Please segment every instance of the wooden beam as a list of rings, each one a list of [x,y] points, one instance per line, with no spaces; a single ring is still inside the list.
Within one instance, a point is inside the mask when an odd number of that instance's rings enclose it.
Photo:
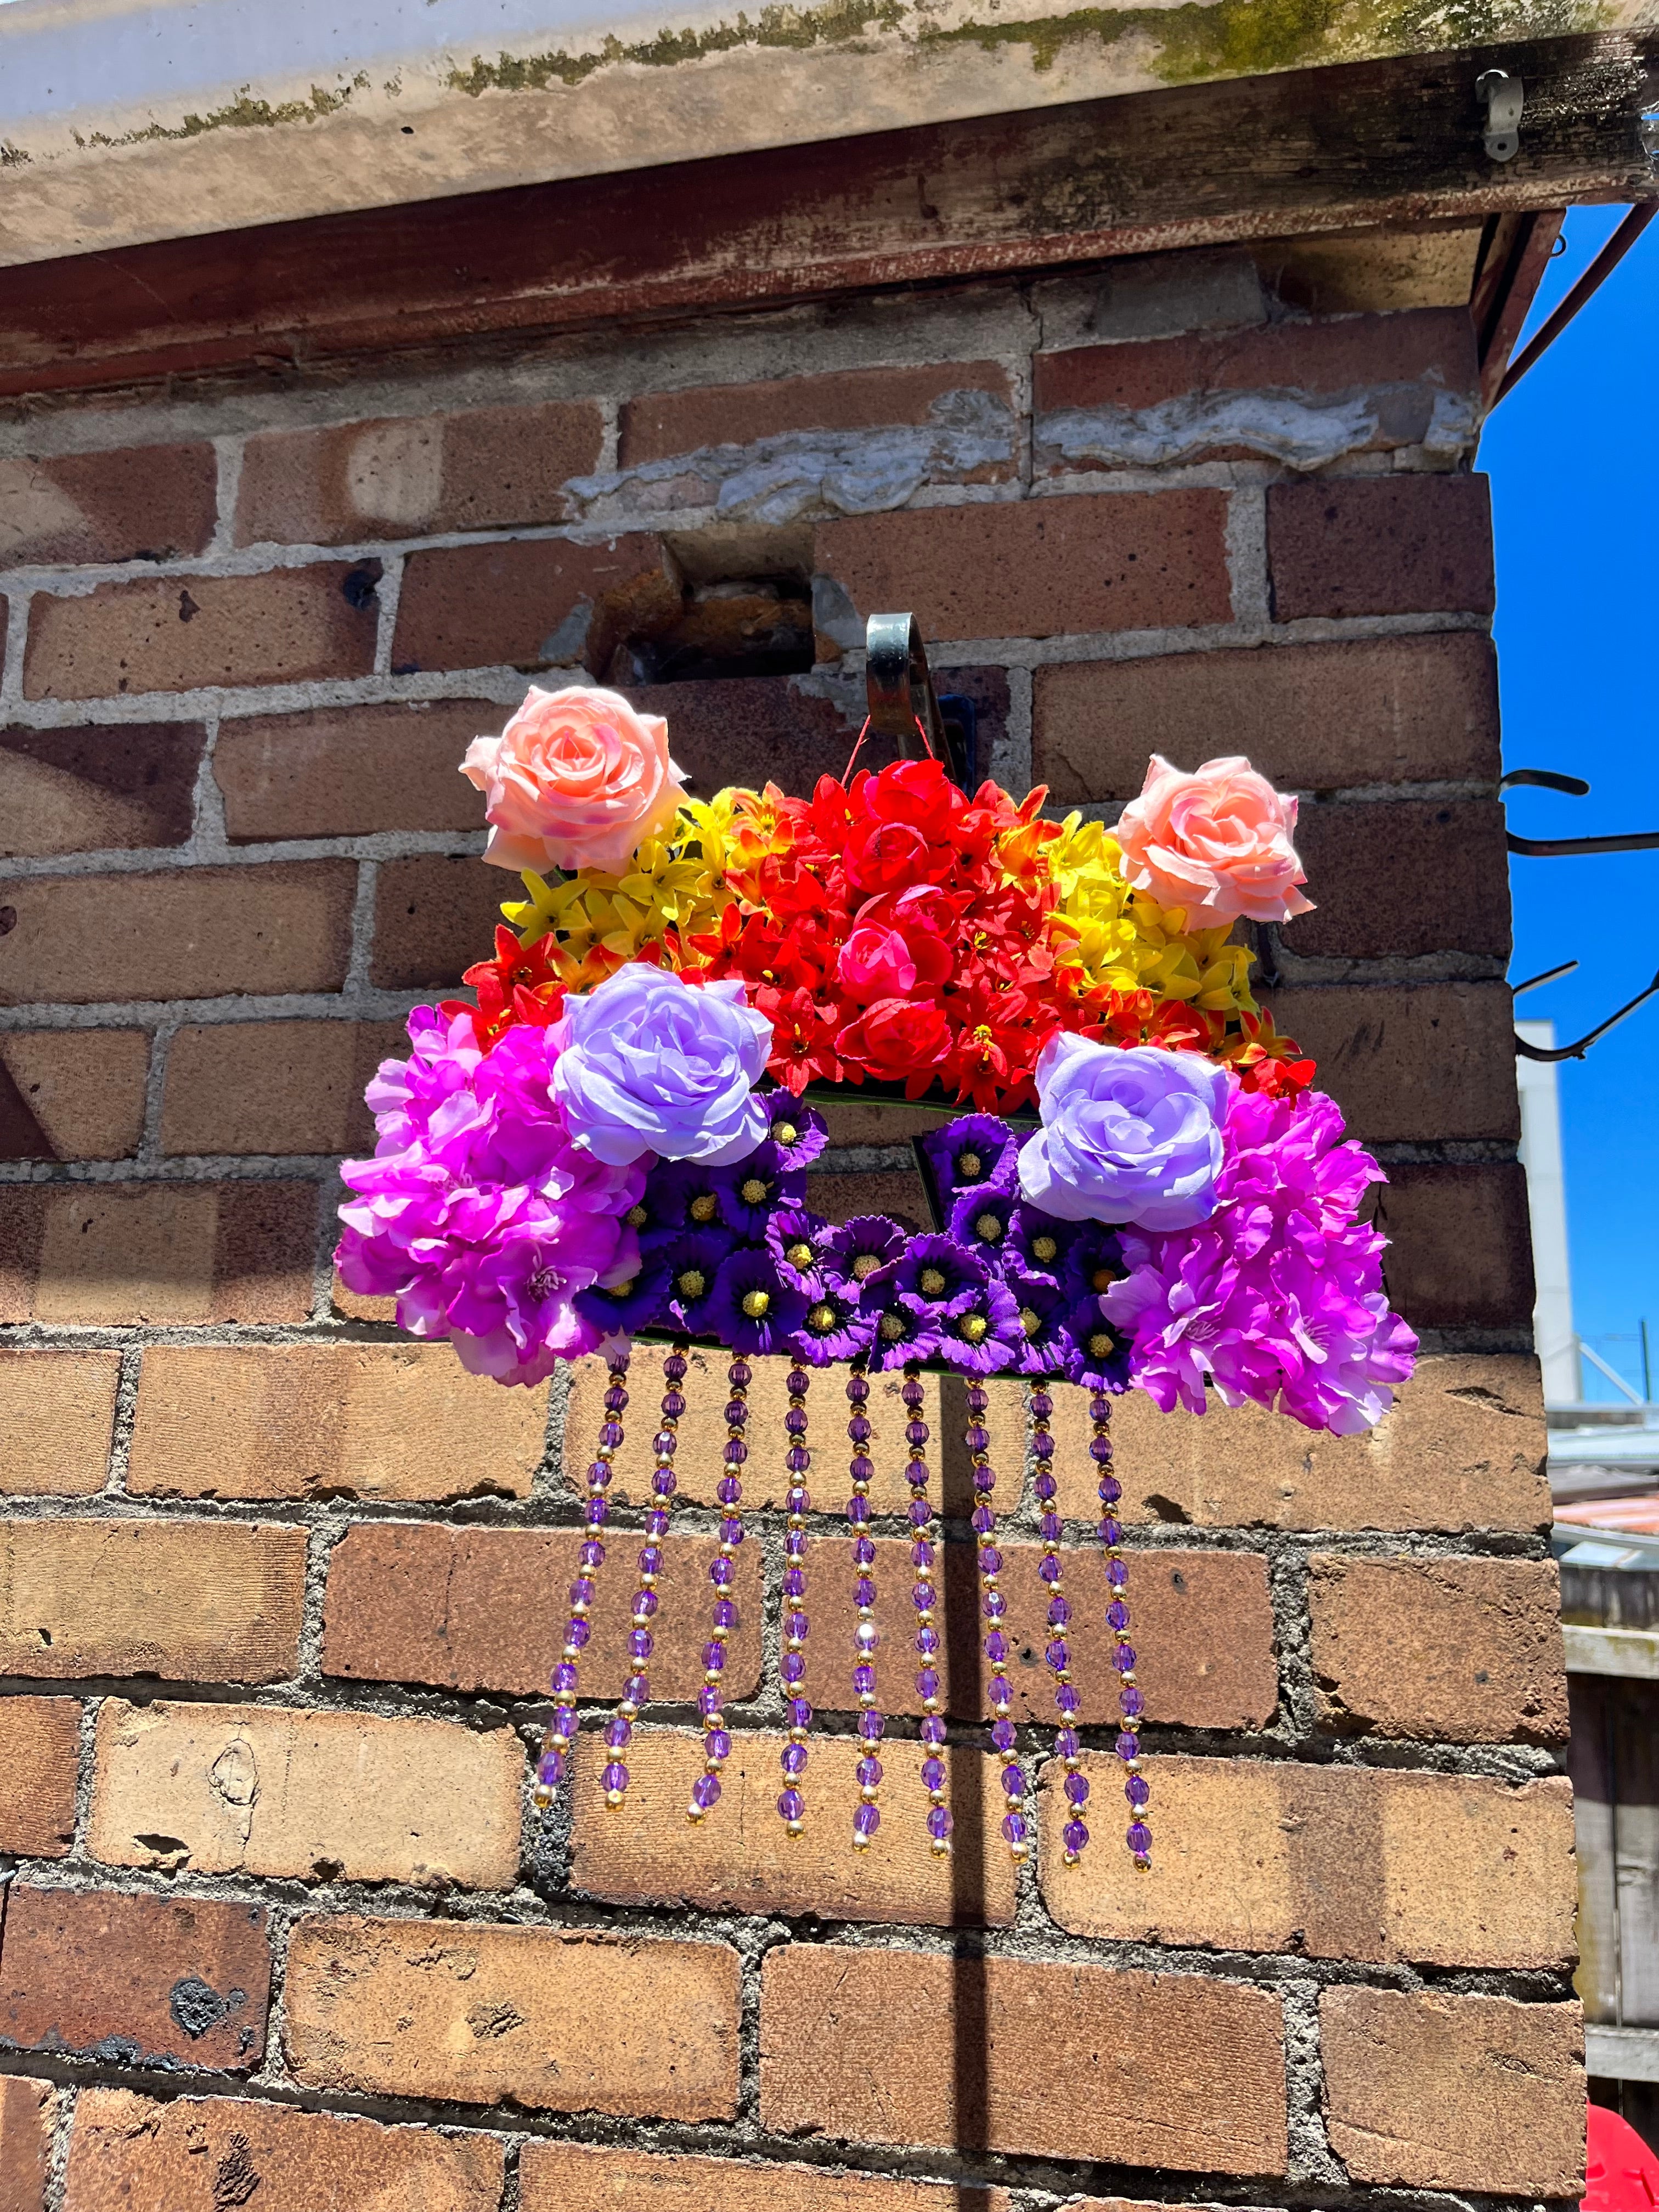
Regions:
[[[0,270],[0,394],[21,395],[258,368],[283,368],[501,332],[552,331],[620,319],[782,303],[841,291],[1041,270],[1169,248],[1653,196],[1656,185],[1638,125],[1642,89],[1657,33],[1577,37],[1236,80],[784,149],[203,236]],[[1485,156],[1474,82],[1488,66],[1520,73],[1527,87],[1520,155],[1503,166]]]

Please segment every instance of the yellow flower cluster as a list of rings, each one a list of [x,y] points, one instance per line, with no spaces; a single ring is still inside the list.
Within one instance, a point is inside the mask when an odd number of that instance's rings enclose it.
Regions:
[[[1121,849],[1104,826],[1072,813],[1043,854],[1060,896],[1048,924],[1057,963],[1081,968],[1083,988],[1151,992],[1155,997],[1187,1001],[1206,1012],[1229,1013],[1255,1010],[1248,980],[1251,957],[1247,948],[1229,943],[1226,927],[1186,933],[1180,909],[1164,909],[1128,888],[1121,872]]]

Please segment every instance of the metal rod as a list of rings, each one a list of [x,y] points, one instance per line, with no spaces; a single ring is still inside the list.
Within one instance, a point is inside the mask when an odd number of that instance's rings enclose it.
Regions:
[[[1623,853],[1659,849],[1659,831],[1594,837],[1552,839],[1533,839],[1506,832],[1508,851],[1524,856],[1548,857]]]
[[[1504,374],[1492,404],[1495,409],[1580,312],[1659,212],[1659,199],[1635,204],[1595,259]]]
[[[1643,1377],[1643,1395],[1644,1403],[1652,1403],[1651,1363],[1649,1322],[1644,1318],[1638,1322]]]
[[[1580,963],[1576,958],[1536,975],[1512,987],[1512,997],[1518,996],[1576,970]]]
[[[1552,1049],[1534,1045],[1517,1033],[1515,1041],[1516,1054],[1537,1062],[1555,1063],[1575,1058],[1581,1059],[1598,1039],[1659,991],[1659,973],[1648,987],[1596,1027],[1572,1044]]]
[[[1581,1340],[1580,1347],[1582,1357],[1589,1359],[1602,1376],[1614,1385],[1631,1403],[1639,1405],[1643,1402],[1631,1386],[1612,1366]]]

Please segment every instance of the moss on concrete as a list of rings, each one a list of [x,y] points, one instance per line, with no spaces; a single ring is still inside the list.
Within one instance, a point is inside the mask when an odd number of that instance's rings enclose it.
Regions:
[[[450,88],[476,97],[492,91],[540,90],[555,82],[574,87],[604,68],[623,63],[648,67],[672,67],[742,46],[811,50],[817,46],[853,44],[873,29],[895,31],[905,28],[908,11],[900,0],[829,0],[815,9],[769,4],[752,18],[741,10],[732,22],[722,22],[703,31],[664,29],[649,40],[629,45],[610,35],[595,49],[574,55],[562,50],[529,57],[499,56],[493,63],[477,58],[467,70],[453,70],[447,81]]]
[[[187,114],[176,126],[153,123],[141,129],[118,135],[94,132],[84,137],[76,133],[76,144],[108,149],[153,142],[187,140],[222,129],[261,129],[321,119],[348,106],[355,92],[369,88],[368,76],[360,72],[349,83],[332,92],[313,84],[308,99],[276,103],[253,99],[245,86],[234,101],[205,115]]]

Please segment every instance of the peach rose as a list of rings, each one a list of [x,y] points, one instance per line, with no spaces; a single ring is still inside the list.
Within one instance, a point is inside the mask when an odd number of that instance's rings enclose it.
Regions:
[[[1186,775],[1156,754],[1150,760],[1142,793],[1125,808],[1115,830],[1127,882],[1164,907],[1182,908],[1188,929],[1224,926],[1242,916],[1262,922],[1280,922],[1313,908],[1297,887],[1307,880],[1291,840],[1297,813],[1297,799],[1280,794],[1240,756],[1218,758]]]
[[[586,868],[609,874],[623,873],[641,842],[665,830],[677,813],[684,779],[668,756],[666,722],[659,717],[638,714],[617,693],[574,687],[548,693],[533,686],[500,736],[475,738],[459,770],[486,796],[486,815],[493,832],[483,858],[510,871]]]

